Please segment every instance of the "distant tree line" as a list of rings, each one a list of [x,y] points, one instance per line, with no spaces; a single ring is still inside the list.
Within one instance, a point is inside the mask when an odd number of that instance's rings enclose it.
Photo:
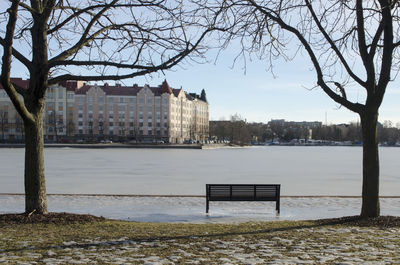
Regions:
[[[288,142],[302,139],[306,140],[310,139],[328,141],[349,141],[356,143],[362,141],[362,134],[360,122],[352,122],[348,124],[337,124],[325,125],[315,122],[290,122],[278,120],[282,122],[271,121],[267,123],[248,123],[239,113],[231,116],[229,120],[214,121],[210,121],[210,138],[219,141],[228,141],[233,144],[246,145],[253,143],[265,143],[278,141],[283,142]],[[400,123],[395,125],[390,121],[385,121],[382,123],[378,123],[378,134],[380,143],[392,145],[400,141]]]

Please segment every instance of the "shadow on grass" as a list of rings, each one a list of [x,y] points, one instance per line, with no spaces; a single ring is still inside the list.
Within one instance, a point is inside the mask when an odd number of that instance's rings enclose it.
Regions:
[[[15,252],[30,250],[47,250],[56,249],[79,248],[99,247],[118,246],[123,246],[132,245],[140,243],[159,242],[165,241],[182,240],[214,239],[220,239],[225,237],[238,236],[266,234],[276,232],[285,232],[295,230],[314,228],[318,228],[326,226],[339,225],[359,226],[366,227],[400,227],[400,217],[388,216],[383,216],[375,218],[371,218],[363,219],[358,216],[348,216],[339,218],[315,220],[309,221],[311,223],[309,224],[271,228],[252,231],[245,231],[231,232],[207,234],[197,234],[177,236],[139,237],[135,237],[125,240],[112,240],[99,242],[85,243],[74,243],[70,244],[41,247],[28,247],[8,249],[0,250],[0,253]]]

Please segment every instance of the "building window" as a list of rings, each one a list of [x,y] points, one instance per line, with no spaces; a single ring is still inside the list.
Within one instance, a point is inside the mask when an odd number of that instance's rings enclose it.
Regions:
[[[113,105],[109,105],[109,111],[113,111]]]
[[[152,130],[150,128],[148,131],[148,135],[152,135]]]
[[[152,98],[148,98],[148,104],[152,104],[153,101]]]
[[[139,126],[142,127],[143,127],[143,122],[139,122]]]
[[[132,103],[134,102],[134,98],[130,98],[129,100],[131,104]]]
[[[131,106],[129,107],[130,111],[134,111],[134,106],[133,105],[129,105]]]
[[[113,126],[113,122],[109,122],[109,126]]]
[[[124,102],[124,98],[122,97],[120,97],[120,103],[123,103]]]
[[[83,109],[83,105],[81,104],[78,105],[78,110],[82,111]]]
[[[109,103],[113,103],[113,98],[111,97],[109,97],[108,100]]]
[[[143,98],[139,98],[139,103],[143,104],[144,103],[144,99]]]
[[[100,105],[99,107],[99,111],[103,111],[103,105]]]
[[[151,112],[152,112],[152,106],[148,106],[148,111]]]
[[[152,127],[152,122],[148,122],[148,127]]]
[[[69,102],[68,105],[68,107],[73,107],[73,103],[71,102]]]
[[[121,105],[119,105],[118,108],[119,111],[125,111],[125,106]]]
[[[74,97],[74,93],[72,93],[68,92],[67,97],[69,99],[73,99]]]
[[[92,111],[93,109],[92,103],[91,105],[90,103],[88,107],[89,111]]]
[[[104,100],[104,99],[101,95],[99,98],[99,102],[103,102]]]
[[[129,124],[130,127],[133,127],[134,125],[133,121],[132,123],[131,121]]]
[[[83,114],[81,113],[79,113],[78,116],[79,118],[83,118]]]

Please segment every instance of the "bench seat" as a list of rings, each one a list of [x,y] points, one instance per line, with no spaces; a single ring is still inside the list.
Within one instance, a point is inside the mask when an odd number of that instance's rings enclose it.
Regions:
[[[206,184],[206,214],[209,210],[209,201],[276,201],[276,210],[279,214],[280,210],[280,184]]]

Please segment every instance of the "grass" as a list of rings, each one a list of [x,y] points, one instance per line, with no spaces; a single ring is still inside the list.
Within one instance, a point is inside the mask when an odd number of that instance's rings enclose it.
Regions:
[[[354,223],[343,222],[299,221],[253,222],[237,224],[184,224],[162,223],[144,223],[109,220],[79,223],[14,223],[0,222],[0,261],[6,261],[10,264],[16,264],[20,262],[44,264],[51,259],[62,260],[60,264],[64,264],[66,257],[86,263],[108,264],[113,261],[122,259],[121,264],[144,264],[146,259],[157,258],[171,264],[185,264],[195,260],[200,264],[242,263],[236,256],[245,258],[257,264],[257,259],[263,260],[258,263],[272,262],[277,260],[298,258],[305,253],[311,254],[302,258],[315,263],[326,263],[318,260],[318,254],[323,253],[328,257],[330,247],[337,248],[343,248],[340,253],[352,253],[357,257],[364,257],[364,261],[376,261],[384,258],[390,261],[400,261],[400,257],[397,250],[400,245],[399,226],[391,227],[382,227],[375,225],[366,228]],[[382,254],[371,255],[371,249],[380,251],[388,245],[394,245],[394,251],[388,250]],[[346,261],[346,255],[335,257],[334,262]],[[362,246],[366,249],[371,248],[366,252],[362,251]],[[235,259],[231,253],[236,253]]]

